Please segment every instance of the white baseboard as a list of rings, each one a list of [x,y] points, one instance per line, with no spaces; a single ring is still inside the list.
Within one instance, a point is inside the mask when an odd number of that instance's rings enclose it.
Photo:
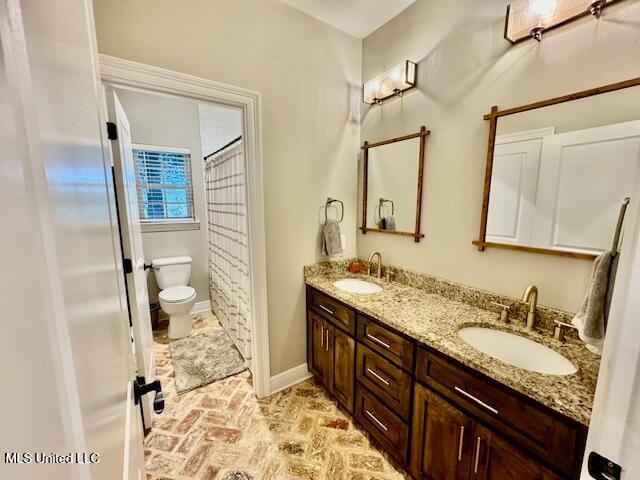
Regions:
[[[270,393],[273,394],[277,393],[296,384],[301,382],[311,377],[313,375],[309,371],[306,363],[305,363],[270,377]]]
[[[191,311],[192,315],[194,313],[199,313],[204,312],[211,311],[211,304],[210,300],[206,300],[208,301],[197,302],[194,306]]]

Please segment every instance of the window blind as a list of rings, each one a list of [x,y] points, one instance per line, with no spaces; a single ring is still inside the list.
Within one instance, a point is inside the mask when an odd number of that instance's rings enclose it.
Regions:
[[[134,146],[133,151],[134,155],[138,204],[140,219],[144,221],[154,221],[176,219],[194,219],[193,206],[193,196],[190,152],[186,150],[163,147]]]

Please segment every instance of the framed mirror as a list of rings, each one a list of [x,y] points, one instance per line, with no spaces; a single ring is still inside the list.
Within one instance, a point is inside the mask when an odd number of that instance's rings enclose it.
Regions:
[[[474,243],[481,250],[490,247],[591,259],[607,250],[617,251],[613,239],[620,237],[618,225],[632,191],[634,181],[640,170],[640,77],[626,81],[501,111],[495,106],[484,118],[489,121],[489,136],[479,237]]]
[[[418,132],[400,137],[373,143],[364,142],[362,146],[363,154],[363,182],[362,233],[373,232],[412,237],[416,243],[424,236],[420,231],[420,224],[426,136],[431,133],[423,125]]]

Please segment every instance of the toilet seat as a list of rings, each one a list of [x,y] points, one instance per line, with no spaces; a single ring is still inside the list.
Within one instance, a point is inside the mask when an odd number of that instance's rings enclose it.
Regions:
[[[175,286],[162,290],[159,294],[159,299],[167,303],[180,303],[188,301],[194,298],[196,294],[195,289],[189,286]]]

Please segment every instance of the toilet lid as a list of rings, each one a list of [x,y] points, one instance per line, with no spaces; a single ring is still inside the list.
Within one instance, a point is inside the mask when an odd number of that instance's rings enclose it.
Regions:
[[[159,298],[165,302],[170,303],[176,303],[185,301],[191,299],[195,294],[195,289],[189,286],[175,286],[177,287],[172,287],[162,290],[159,295]]]

